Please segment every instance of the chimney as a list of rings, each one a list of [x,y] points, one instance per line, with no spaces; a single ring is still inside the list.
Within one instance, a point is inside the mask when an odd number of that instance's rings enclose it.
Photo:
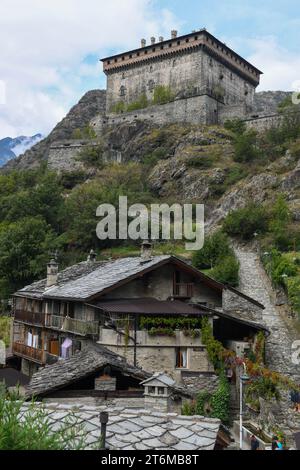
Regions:
[[[163,373],[157,372],[151,378],[147,379],[140,384],[144,386],[144,408],[165,413],[172,411],[172,388],[175,384],[175,381],[170,377]]]
[[[146,39],[141,39],[141,48],[147,47],[146,46]]]
[[[46,287],[50,287],[57,284],[58,274],[58,265],[54,258],[47,264],[47,278]]]
[[[177,30],[172,30],[171,33],[171,37],[172,39],[176,39],[177,38],[177,34],[178,34]]]
[[[91,249],[87,259],[87,261],[92,263],[96,262],[96,261],[97,256],[94,250],[92,249]]]
[[[164,37],[160,36],[159,38],[159,42],[163,42],[164,41]]]
[[[149,261],[152,257],[152,243],[147,240],[145,240],[142,242],[141,249],[141,257],[143,262]]]
[[[156,41],[156,38],[155,37],[151,37],[151,44],[154,45]]]

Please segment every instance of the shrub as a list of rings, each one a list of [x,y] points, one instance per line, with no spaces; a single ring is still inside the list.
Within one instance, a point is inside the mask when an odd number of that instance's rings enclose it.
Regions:
[[[5,396],[3,389],[0,395],[0,450],[82,450],[85,446],[85,439],[86,433],[75,417],[71,414],[65,418],[64,422],[56,428],[54,432],[50,421],[45,410],[33,403],[26,407],[26,412],[22,413],[22,407],[25,403],[16,396]],[[22,422],[20,419],[21,412],[22,414]]]
[[[199,156],[195,156],[188,159],[187,161],[187,165],[188,167],[197,168],[203,168],[203,169],[207,168],[211,168],[213,165],[213,159],[210,157],[206,155],[199,154]]]
[[[227,256],[219,262],[219,264],[214,267],[210,272],[210,276],[216,280],[222,283],[231,285],[233,287],[237,287],[239,283],[239,263],[234,256]]]
[[[206,237],[204,245],[201,250],[197,251],[193,254],[193,265],[200,269],[207,269],[212,268],[225,257],[232,253],[227,235],[221,231],[213,233],[210,237]]]
[[[246,126],[245,122],[239,119],[234,119],[232,120],[226,120],[224,124],[225,129],[229,130],[236,134],[243,134],[246,130]]]
[[[126,111],[129,112],[136,110],[142,109],[147,107],[148,105],[148,100],[146,95],[144,94],[142,94],[137,100],[127,105]]]
[[[300,316],[300,275],[295,277],[287,280],[287,287],[288,297],[292,307],[296,313],[297,312]]]
[[[267,231],[268,227],[268,218],[267,213],[264,207],[253,204],[249,204],[249,205],[243,208],[230,212],[224,221],[223,226],[223,230],[229,235],[240,238],[244,240],[249,240],[253,238],[255,232],[263,233]]]
[[[238,162],[246,163],[258,158],[261,154],[258,148],[257,143],[257,132],[253,130],[249,130],[241,134],[237,134],[234,140],[234,155],[233,159]]]
[[[210,416],[216,418],[220,419],[224,424],[228,424],[229,420],[229,414],[230,392],[230,385],[223,370],[220,374],[220,381],[219,386],[217,390],[213,395],[211,401],[212,412],[211,412]]]
[[[153,104],[164,104],[173,100],[174,99],[174,95],[172,92],[171,88],[167,86],[160,85],[154,88]]]
[[[10,317],[6,316],[0,316],[0,340],[4,341],[6,347],[9,347],[10,343],[10,337],[11,321],[12,321]]]
[[[82,128],[83,129],[78,128],[73,131],[72,138],[80,140],[81,139],[95,139],[97,136],[94,130],[91,126],[88,125]]]
[[[110,111],[113,113],[119,114],[126,111],[126,105],[124,101],[120,101],[116,103],[112,106],[112,107]]]
[[[77,159],[82,162],[88,167],[93,167],[102,168],[103,166],[103,145],[99,144],[100,145],[83,147],[82,149],[79,153]]]

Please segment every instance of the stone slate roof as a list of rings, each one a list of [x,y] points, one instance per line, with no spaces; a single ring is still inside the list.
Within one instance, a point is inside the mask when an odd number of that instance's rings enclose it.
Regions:
[[[76,430],[77,425],[82,426],[85,445],[87,450],[99,448],[99,444],[101,432],[100,428],[99,413],[103,411],[109,412],[109,420],[107,426],[107,433],[106,446],[111,450],[197,450],[214,450],[221,423],[219,419],[209,418],[198,416],[183,416],[172,413],[162,413],[139,409],[129,409],[118,407],[113,408],[85,406],[81,405],[74,407],[57,403],[45,404],[37,403],[33,405],[25,403],[20,412],[25,416],[31,406],[42,407],[47,414],[50,425],[54,432],[71,417],[77,422],[71,426]]]
[[[157,265],[161,262],[172,258],[166,255],[153,257],[147,262],[143,262],[141,257],[133,257],[123,258],[111,261],[93,262],[83,262],[68,268],[59,273],[57,285],[46,289],[46,279],[37,282],[25,287],[16,293],[16,295],[28,295],[37,297],[50,298],[85,300],[120,282],[125,280],[130,277],[137,275],[141,272]]]
[[[102,368],[108,365],[129,375],[134,378],[141,381],[149,378],[151,374],[139,368],[129,364],[124,358],[95,343],[91,343],[88,349],[77,353],[68,359],[61,359],[56,363],[52,365],[47,365],[43,368],[41,368],[33,375],[29,384],[26,388],[26,397],[37,396],[41,396],[65,387],[96,372]]]
[[[152,377],[151,373],[128,363],[125,358],[109,350],[103,346],[90,342],[89,348],[74,355],[68,359],[60,359],[55,364],[49,365],[39,369],[32,377],[26,389],[25,396],[30,399],[33,396],[40,396],[47,395],[54,391],[62,389],[98,371],[106,366],[110,366],[141,382]],[[191,392],[186,388],[175,384],[170,386],[174,395],[179,394],[186,397],[192,397]]]
[[[58,281],[56,285],[46,288],[46,279],[39,281],[27,286],[15,293],[16,296],[24,296],[34,298],[64,299],[73,300],[86,301],[99,294],[103,293],[108,289],[112,288],[125,281],[137,276],[145,271],[153,269],[171,261],[183,266],[188,266],[190,270],[204,282],[221,292],[225,289],[230,290],[261,308],[265,307],[252,298],[227,285],[225,285],[211,278],[181,259],[170,255],[162,255],[160,256],[154,256],[145,261],[140,257],[132,257],[122,258],[110,261],[90,262],[91,261],[82,262],[65,269],[58,274]]]

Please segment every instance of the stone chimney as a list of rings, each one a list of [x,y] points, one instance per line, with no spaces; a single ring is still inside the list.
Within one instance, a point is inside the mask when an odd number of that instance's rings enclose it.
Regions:
[[[176,39],[177,38],[177,34],[178,34],[177,30],[172,30],[171,33],[171,37],[172,39]]]
[[[94,250],[92,249],[91,249],[87,259],[87,261],[92,263],[96,262],[96,261],[97,256]]]
[[[164,41],[164,37],[160,36],[159,38],[159,42],[163,42]]]
[[[144,403],[145,409],[149,409],[165,413],[171,411],[172,403],[171,397],[172,395],[172,387],[175,383],[175,381],[165,374],[160,372],[156,373],[150,378],[140,383],[144,388]]]
[[[58,274],[58,265],[54,258],[47,264],[47,278],[46,287],[50,287],[57,284]]]
[[[152,244],[149,240],[145,240],[142,242],[141,249],[141,255],[142,261],[147,261],[151,259],[152,255]]]
[[[155,37],[151,37],[151,45],[154,45],[156,41],[156,38]]]
[[[141,39],[141,48],[147,47],[146,46],[146,39]]]

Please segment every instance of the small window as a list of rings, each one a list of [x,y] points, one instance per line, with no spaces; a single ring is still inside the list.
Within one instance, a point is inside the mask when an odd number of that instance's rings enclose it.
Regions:
[[[189,38],[187,38],[186,41],[187,44],[189,42]]]
[[[161,47],[160,45],[160,49],[163,50],[164,48],[163,44]]]
[[[145,55],[149,53],[148,52],[146,49],[144,52]]]
[[[132,54],[130,54],[129,56],[130,60],[132,58]]]
[[[121,86],[120,89],[120,96],[123,97],[126,95],[126,90],[125,86]]]
[[[155,394],[155,387],[153,386],[149,386],[148,389],[148,393],[151,394]]]
[[[152,52],[155,52],[156,50],[156,48],[154,48],[153,47]]]
[[[198,40],[198,36],[194,36],[196,37],[193,39]]]
[[[126,60],[125,59],[124,55],[123,57],[122,55],[122,61]]]
[[[148,88],[150,92],[153,92],[155,87],[155,83],[154,80],[149,80],[148,84]]]
[[[136,55],[139,56],[140,56],[140,53],[138,51]]]
[[[180,348],[176,348],[176,368],[187,368],[187,348],[183,348],[179,347]]]
[[[169,43],[169,48],[172,47],[172,43]]]
[[[177,45],[180,45],[181,43],[181,41],[179,39],[177,42]]]
[[[164,395],[165,393],[165,388],[163,387],[158,387],[158,395]]]
[[[107,61],[107,65],[110,65],[111,62],[109,61],[111,60]]]

